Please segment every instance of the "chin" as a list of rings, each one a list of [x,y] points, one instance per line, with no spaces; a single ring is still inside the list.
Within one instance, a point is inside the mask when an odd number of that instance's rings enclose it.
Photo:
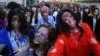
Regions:
[[[35,40],[34,41],[35,44],[39,44],[39,42]]]

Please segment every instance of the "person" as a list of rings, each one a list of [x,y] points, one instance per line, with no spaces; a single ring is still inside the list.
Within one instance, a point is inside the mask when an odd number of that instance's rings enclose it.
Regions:
[[[99,8],[94,8],[92,12],[93,15],[88,17],[87,23],[95,34],[96,35],[96,39],[100,42],[100,37],[99,39],[100,35],[100,25],[99,12]]]
[[[12,1],[8,3],[7,6],[8,9],[11,10],[15,8],[22,8],[20,4],[16,2]]]
[[[0,30],[5,27],[6,27],[6,9],[4,7],[0,6]]]
[[[38,22],[37,26],[38,24],[37,28],[41,25],[45,24],[49,24],[48,23],[55,28],[55,22],[52,15],[51,17],[49,14],[49,8],[48,7],[44,5],[44,6],[41,7],[41,16],[43,16],[38,18]]]
[[[25,16],[22,10],[19,9],[21,8],[17,8],[10,10],[10,11],[7,18],[8,18],[8,24],[7,29],[3,29],[0,33],[0,37],[1,41],[0,42],[2,41],[2,43],[6,44],[8,52],[8,55],[6,56],[29,56],[29,39],[27,33],[27,26],[28,26],[27,22],[25,18]]]
[[[78,16],[80,19],[81,21],[81,14],[79,8],[79,7],[76,3],[73,7],[73,12],[78,15]]]
[[[95,38],[95,35],[94,34],[86,23],[82,22],[80,24],[78,16],[71,11],[67,9],[64,9],[62,10],[59,12],[58,11],[57,20],[57,28],[59,29],[57,29],[59,33],[58,34],[57,40],[55,42],[53,46],[49,51],[47,55],[48,56],[89,56],[91,52],[93,52],[95,56],[100,56],[100,46],[98,42]]]
[[[41,25],[37,30],[35,34],[34,43],[35,44],[34,47],[33,52],[33,56],[47,56],[47,53],[49,49],[53,44],[54,40],[55,42],[56,36],[55,29],[52,27],[48,25],[49,26],[45,25]]]
[[[85,22],[87,22],[87,20],[90,15],[91,11],[90,12],[90,7],[88,7],[84,6],[83,11],[83,17],[82,21]]]

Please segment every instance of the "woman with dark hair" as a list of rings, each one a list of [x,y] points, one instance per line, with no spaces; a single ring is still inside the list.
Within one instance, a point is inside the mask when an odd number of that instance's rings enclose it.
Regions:
[[[8,49],[8,55],[6,56],[29,56],[29,39],[27,33],[27,26],[28,26],[27,22],[25,18],[25,16],[22,10],[23,9],[21,9],[17,8],[13,9],[9,12],[8,17],[8,23],[7,32],[6,29],[4,31],[0,32],[1,36],[0,34],[1,39],[2,37],[3,43],[5,43]]]
[[[100,21],[99,17],[100,19],[99,14],[99,8],[95,8],[93,9],[92,10],[92,16],[89,16],[87,21],[87,25],[88,23],[90,27],[95,34],[96,35],[96,39],[100,42]]]
[[[47,56],[47,53],[49,49],[53,44],[56,38],[55,29],[53,27],[45,25],[41,25],[37,30],[35,34],[34,42],[35,46],[33,53],[33,56]]]
[[[6,11],[4,10],[7,10],[3,7],[0,7],[0,30],[5,27],[6,27]]]
[[[36,26],[38,22],[38,11],[36,7],[32,7],[31,10],[30,20],[30,24],[35,27],[36,27]]]
[[[79,9],[80,9],[78,5],[76,3],[73,7],[73,12],[78,15],[78,16],[80,19],[81,21],[81,14]]]
[[[59,11],[57,17],[57,28],[59,29],[57,29],[59,33],[58,36],[58,37],[53,46],[54,47],[50,49],[48,53],[48,56],[89,56],[91,52],[92,50],[93,52],[95,55],[96,56],[100,56],[100,46],[98,42],[97,42],[93,33],[87,24],[82,22],[80,24],[79,21],[79,17],[71,11],[67,9],[62,9],[64,10]]]
[[[90,7],[85,7],[84,5],[83,12],[83,22],[87,22],[88,18],[90,16],[91,10],[90,12]]]

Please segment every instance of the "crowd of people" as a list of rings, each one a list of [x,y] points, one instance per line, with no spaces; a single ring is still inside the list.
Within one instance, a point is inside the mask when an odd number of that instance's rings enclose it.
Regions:
[[[42,3],[38,5],[33,5],[28,7],[24,7],[19,4],[15,2],[11,2],[6,6],[0,6],[0,54],[6,56],[100,56],[100,13],[99,8],[95,5],[86,6],[82,6],[76,3],[70,3],[62,4],[58,3],[56,4]],[[4,46],[1,46],[2,45]]]

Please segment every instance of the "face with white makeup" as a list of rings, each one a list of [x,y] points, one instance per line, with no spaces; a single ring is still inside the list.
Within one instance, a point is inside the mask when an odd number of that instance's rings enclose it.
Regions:
[[[74,18],[71,14],[72,13],[66,12],[65,11],[62,15],[62,21],[68,25],[70,27],[68,28],[72,28],[76,27],[76,22]]]
[[[73,31],[76,31],[76,30],[79,31],[80,30],[81,31],[81,29],[80,29],[81,27],[80,27],[80,18],[78,17],[78,15],[75,14],[74,12],[68,9],[63,9],[59,11],[57,16],[57,27],[56,28],[58,28],[58,32],[64,32],[64,33],[69,33]],[[83,30],[82,31],[83,31]]]

